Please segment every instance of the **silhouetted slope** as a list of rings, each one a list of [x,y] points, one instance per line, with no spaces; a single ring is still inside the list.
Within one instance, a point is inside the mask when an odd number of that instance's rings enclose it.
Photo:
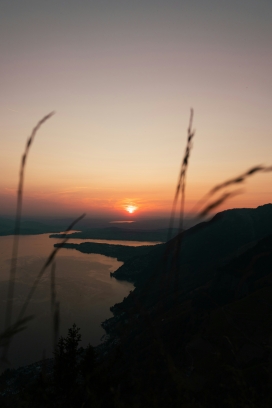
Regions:
[[[191,276],[200,275],[217,267],[225,263],[237,254],[267,235],[272,233],[272,205],[268,204],[254,209],[240,209],[228,210],[217,214],[209,221],[201,223],[184,232],[181,245],[179,261],[180,259],[181,275],[186,279]],[[174,245],[176,238],[165,244],[152,249],[147,257],[143,258],[142,267],[140,259],[137,263],[137,269],[134,268],[134,262],[129,261],[119,268],[114,274],[117,279],[129,277],[137,284],[147,279],[158,267],[162,268],[162,259],[167,250],[171,252],[171,245]]]
[[[153,249],[144,259],[145,266],[136,278],[137,287],[124,301],[112,307],[115,317],[104,322],[103,327],[112,335],[112,339],[118,338],[119,345],[111,348],[109,340],[106,366],[110,367],[111,376],[124,401],[142,406],[176,406],[213,407],[271,406],[272,353],[271,349],[272,327],[271,321],[272,305],[272,234],[267,236],[271,227],[271,205],[252,210],[232,210],[219,214],[211,221],[194,227],[184,240],[178,281],[168,268],[163,271],[161,247]],[[251,247],[244,251],[240,247],[250,243]],[[233,259],[227,262],[230,251]],[[175,240],[167,244],[171,248]],[[195,257],[189,243],[193,245]],[[140,278],[140,274],[145,274],[145,278]],[[160,253],[161,259],[155,259]],[[216,254],[211,253],[216,247]]]
[[[220,304],[223,304],[249,294],[254,291],[265,287],[269,287],[272,283],[272,235],[269,235],[261,240],[254,246],[235,258],[233,260],[223,267],[218,269],[213,280],[213,284],[210,289],[211,296]]]

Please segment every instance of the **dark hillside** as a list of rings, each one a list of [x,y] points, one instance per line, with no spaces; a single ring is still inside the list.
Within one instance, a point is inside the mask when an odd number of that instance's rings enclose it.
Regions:
[[[188,275],[189,279],[194,279],[197,275],[205,281],[216,268],[223,265],[238,254],[242,252],[248,247],[253,245],[262,238],[272,233],[272,204],[268,204],[254,209],[240,209],[228,210],[217,214],[209,221],[200,223],[188,230],[183,234],[179,260],[181,269],[181,274],[182,283],[185,284],[184,278]],[[126,263],[117,270],[114,274],[115,277],[124,279],[128,277],[135,281],[136,286],[157,271],[158,265],[162,266],[161,261],[163,255],[175,242],[174,238],[166,244],[154,247],[150,252],[148,257],[143,258],[142,267],[140,259],[135,270],[131,263]]]
[[[252,211],[234,210],[217,215],[211,222],[195,227],[195,243],[206,235],[210,238],[210,243],[203,242],[204,249],[216,245],[218,257],[214,256],[211,261],[209,255],[195,244],[196,257],[182,249],[186,262],[181,258],[178,280],[171,272],[171,268],[165,270],[161,261],[154,263],[159,248],[152,250],[153,266],[153,275],[146,259],[150,254],[145,257],[146,265],[142,272],[146,274],[145,279],[137,278],[137,287],[123,302],[112,309],[116,317],[105,322],[103,326],[112,335],[112,339],[119,339],[119,345],[111,348],[109,341],[106,365],[110,364],[111,375],[124,400],[128,404],[159,407],[173,406],[212,407],[245,407],[268,407],[271,401],[270,386],[272,375],[271,361],[272,315],[272,234],[258,241],[262,234],[266,235],[269,228],[269,221],[262,218],[272,206],[264,206]],[[236,252],[242,246],[258,239],[256,244],[228,262],[225,260],[228,252],[224,245]],[[220,239],[216,240],[216,231],[220,232],[218,225],[222,225]],[[193,242],[194,235],[191,230],[187,237]],[[234,237],[237,226],[244,229]],[[216,267],[217,261],[223,261],[221,267]],[[197,257],[204,254],[204,263]],[[190,251],[185,238],[183,244]],[[257,226],[258,217],[262,225]],[[229,226],[224,231],[223,226]]]

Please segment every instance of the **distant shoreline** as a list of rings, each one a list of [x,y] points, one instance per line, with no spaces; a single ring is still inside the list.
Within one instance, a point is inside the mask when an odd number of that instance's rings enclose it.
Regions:
[[[92,239],[103,240],[126,241],[132,241],[155,242],[159,242],[157,243],[166,242],[168,239],[169,228],[155,229],[146,230],[140,229],[132,229],[116,227],[109,227],[107,228],[97,228],[87,229],[82,231],[69,234],[69,238],[74,239]],[[55,238],[62,239],[66,236],[63,234],[51,234],[49,238]],[[178,233],[178,229],[174,229],[172,236],[176,235]]]
[[[136,247],[132,246],[106,244],[104,244],[89,242],[79,243],[81,244],[70,243],[66,243],[63,245],[60,243],[53,244],[55,248],[61,247],[69,249],[75,249],[83,253],[92,254],[99,254],[110,257],[115,258],[119,261],[124,262],[132,258],[144,255],[150,252],[157,245],[139,246]]]

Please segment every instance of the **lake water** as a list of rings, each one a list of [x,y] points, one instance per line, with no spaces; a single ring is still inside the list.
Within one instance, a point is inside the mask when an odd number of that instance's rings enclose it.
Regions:
[[[57,299],[60,303],[60,334],[66,337],[68,329],[75,323],[81,328],[82,340],[81,344],[84,348],[88,343],[95,345],[99,344],[101,338],[105,333],[101,326],[102,321],[112,316],[109,308],[122,300],[134,288],[131,283],[118,281],[110,277],[110,273],[119,268],[123,263],[112,258],[97,254],[84,254],[72,249],[61,249],[58,253],[56,259],[56,285]],[[11,344],[9,355],[10,367],[17,367],[41,360],[44,354],[47,358],[52,356],[52,319],[50,299],[50,270],[47,269],[39,284],[25,315],[35,315],[34,319],[28,323],[26,329],[15,336]],[[31,285],[48,256],[53,249],[53,245],[61,240],[49,238],[49,234],[20,236],[18,262],[14,300],[13,321],[17,316]],[[13,236],[0,237],[0,300],[1,304],[0,313],[1,330],[2,332],[6,305],[7,292]],[[69,241],[75,243],[90,241],[95,242],[113,243],[113,241],[85,240],[73,240]],[[143,245],[147,243],[140,242],[122,241],[125,245]],[[121,242],[115,240],[116,244]]]

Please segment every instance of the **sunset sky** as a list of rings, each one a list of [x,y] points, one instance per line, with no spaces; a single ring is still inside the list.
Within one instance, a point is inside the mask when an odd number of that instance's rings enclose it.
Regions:
[[[37,121],[53,110],[57,112],[39,131],[29,154],[26,171],[23,213],[27,215],[78,215],[84,211],[89,215],[109,216],[115,219],[129,219],[132,214],[125,209],[130,206],[137,207],[134,213],[143,216],[164,216],[169,214],[186,142],[190,108],[194,108],[195,139],[188,169],[186,211],[190,212],[196,202],[215,184],[237,175],[257,164],[272,165],[272,2],[268,0],[152,0],[31,0],[2,0],[0,4],[0,47],[1,53],[0,78],[1,86],[0,101],[1,137],[0,160],[0,215],[14,215],[20,159],[27,139]],[[230,200],[221,209],[236,207],[254,207],[272,201],[272,172],[255,176],[245,184],[245,193]]]

